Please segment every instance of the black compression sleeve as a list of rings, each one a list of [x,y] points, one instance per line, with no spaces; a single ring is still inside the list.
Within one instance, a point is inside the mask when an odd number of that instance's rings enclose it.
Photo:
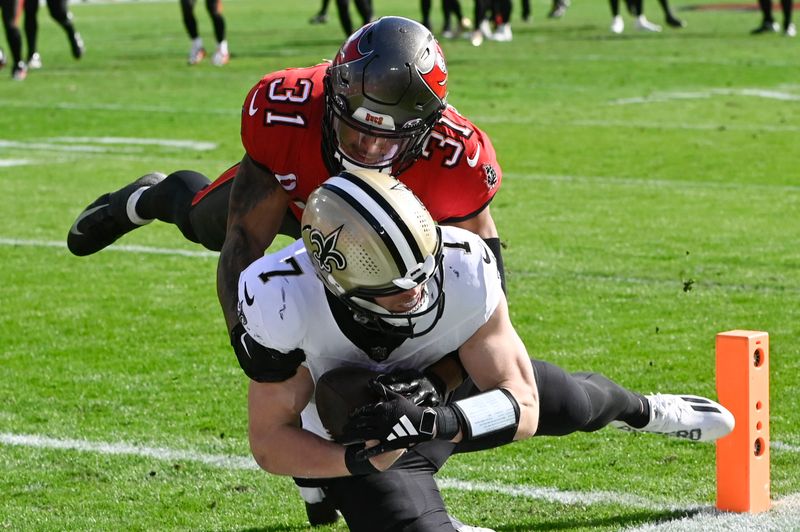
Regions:
[[[500,276],[502,289],[505,294],[506,292],[506,286],[504,270],[504,265],[501,250],[502,245],[500,239],[496,237],[491,238],[485,238],[484,241],[489,248],[493,253],[497,261],[497,266]]]
[[[287,353],[281,352],[264,346],[255,341],[246,331],[244,327],[239,322],[230,333],[231,344],[242,369],[249,378],[258,382],[281,382],[294,376],[298,367],[305,359],[305,353],[300,349],[295,349]]]

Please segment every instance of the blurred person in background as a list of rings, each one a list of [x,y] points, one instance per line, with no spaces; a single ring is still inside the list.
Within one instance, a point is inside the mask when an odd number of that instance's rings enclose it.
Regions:
[[[662,28],[658,25],[650,22],[645,16],[643,12],[643,4],[642,0],[626,0],[626,4],[629,11],[635,18],[635,28],[641,31],[656,32],[660,32]],[[621,34],[624,30],[624,20],[620,14],[619,5],[619,0],[610,0],[610,5],[612,16],[612,22],[610,28],[610,32],[617,34]]]
[[[665,17],[665,21],[667,25],[673,28],[682,28],[686,26],[685,22],[674,15],[669,4],[668,0],[659,0],[659,3],[663,11]]]
[[[226,36],[226,29],[225,20],[222,14],[222,0],[205,0],[206,7],[213,24],[217,47],[211,62],[216,66],[222,66],[228,63],[230,58]],[[188,60],[188,65],[195,65],[201,62],[207,54],[200,36],[194,11],[196,0],[180,0],[182,15],[185,28],[192,42]]]
[[[490,21],[493,17],[493,13],[490,13],[491,4],[490,0],[475,0],[474,11],[474,29],[470,37],[470,41],[473,46],[480,46],[486,38],[490,38],[492,34],[492,30]]]
[[[492,40],[500,42],[510,42],[513,36],[512,35],[510,21],[512,9],[512,5],[511,0],[492,0],[492,9],[494,16],[495,30],[491,37]]]
[[[77,32],[73,23],[73,17],[69,9],[67,0],[47,0],[47,6],[50,16],[65,32],[69,41],[72,55],[75,59],[79,59],[84,55],[85,47],[81,35]],[[24,31],[27,44],[28,56],[27,64],[30,69],[38,69],[42,67],[42,61],[37,46],[39,0],[24,0]]]
[[[759,7],[762,14],[762,24],[750,32],[754,35],[768,33],[775,33],[781,30],[778,23],[774,20],[772,10],[772,0],[759,0]],[[781,0],[781,5],[783,17],[783,32],[788,37],[795,37],[797,33],[795,24],[792,22],[793,4],[793,0]]]
[[[341,27],[347,36],[351,35],[355,30],[350,13],[350,0],[336,0],[337,11]],[[373,20],[373,13],[372,0],[354,0],[355,6],[363,25],[367,24]],[[322,6],[318,14],[309,21],[311,24],[324,23],[327,21],[327,5],[329,0],[323,0]]]
[[[471,22],[468,18],[463,16],[461,5],[459,0],[442,0],[443,26],[441,34],[443,38],[451,38],[458,37],[463,31],[468,31],[471,26]],[[432,0],[421,0],[422,21],[423,25],[432,30],[432,26],[430,20],[430,14],[432,6]],[[454,31],[451,21],[454,17],[456,21],[456,26]]]
[[[553,0],[552,4],[551,9],[547,16],[552,19],[558,19],[564,16],[567,10],[570,5],[570,0]],[[523,19],[526,20],[524,8],[524,2],[523,5]]]
[[[0,12],[7,41],[10,49],[12,66],[11,69],[12,80],[21,81],[27,77],[27,65],[22,59],[22,38],[19,26],[19,20],[20,10],[22,6],[18,0],[0,0]],[[5,65],[5,59],[1,62]]]
[[[319,11],[313,16],[309,20],[309,24],[323,24],[327,23],[327,13],[330,1],[331,0],[322,0],[321,6]]]

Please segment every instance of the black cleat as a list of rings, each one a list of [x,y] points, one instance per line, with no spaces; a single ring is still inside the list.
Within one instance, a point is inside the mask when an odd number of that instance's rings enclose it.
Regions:
[[[686,27],[686,23],[682,20],[670,14],[671,15],[667,15],[666,20],[665,19],[667,25],[673,28],[677,28],[678,29]]]
[[[72,54],[75,59],[80,59],[84,54],[85,50],[85,46],[80,34],[77,32],[75,32],[71,34],[70,33],[69,37]]]
[[[338,520],[339,515],[333,502],[326,498],[321,501],[316,503],[311,503],[305,502],[306,511],[309,522],[312,526],[317,526],[333,524]]]
[[[67,239],[68,248],[74,255],[85,256],[98,252],[111,244],[125,234],[140,226],[129,219],[127,212],[127,203],[129,198],[134,192],[143,187],[153,186],[164,179],[166,175],[159,173],[152,173],[143,176],[132,183],[115,192],[102,195],[84,209],[76,219],[69,231]]]
[[[769,21],[764,21],[761,25],[750,32],[751,34],[755,35],[767,33],[777,33],[780,28],[777,22]]]

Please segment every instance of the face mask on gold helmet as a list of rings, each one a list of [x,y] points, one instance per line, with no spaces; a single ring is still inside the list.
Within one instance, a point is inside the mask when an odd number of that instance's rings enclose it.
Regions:
[[[357,320],[365,326],[393,334],[417,336],[427,333],[440,318],[444,303],[441,234],[425,207],[405,185],[390,176],[369,170],[358,170],[351,172],[343,172],[327,180],[309,196],[301,221],[303,241],[317,274],[329,291],[352,310]],[[376,304],[373,298],[394,295],[413,288],[424,284],[424,291],[417,307],[410,313],[393,313]]]

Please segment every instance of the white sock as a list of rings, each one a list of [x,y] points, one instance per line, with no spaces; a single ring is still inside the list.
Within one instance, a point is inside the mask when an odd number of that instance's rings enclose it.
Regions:
[[[220,53],[224,54],[228,54],[228,45],[227,40],[222,40],[218,45],[218,49]]]
[[[202,37],[198,37],[192,40],[192,46],[194,49],[198,49],[203,47]]]

